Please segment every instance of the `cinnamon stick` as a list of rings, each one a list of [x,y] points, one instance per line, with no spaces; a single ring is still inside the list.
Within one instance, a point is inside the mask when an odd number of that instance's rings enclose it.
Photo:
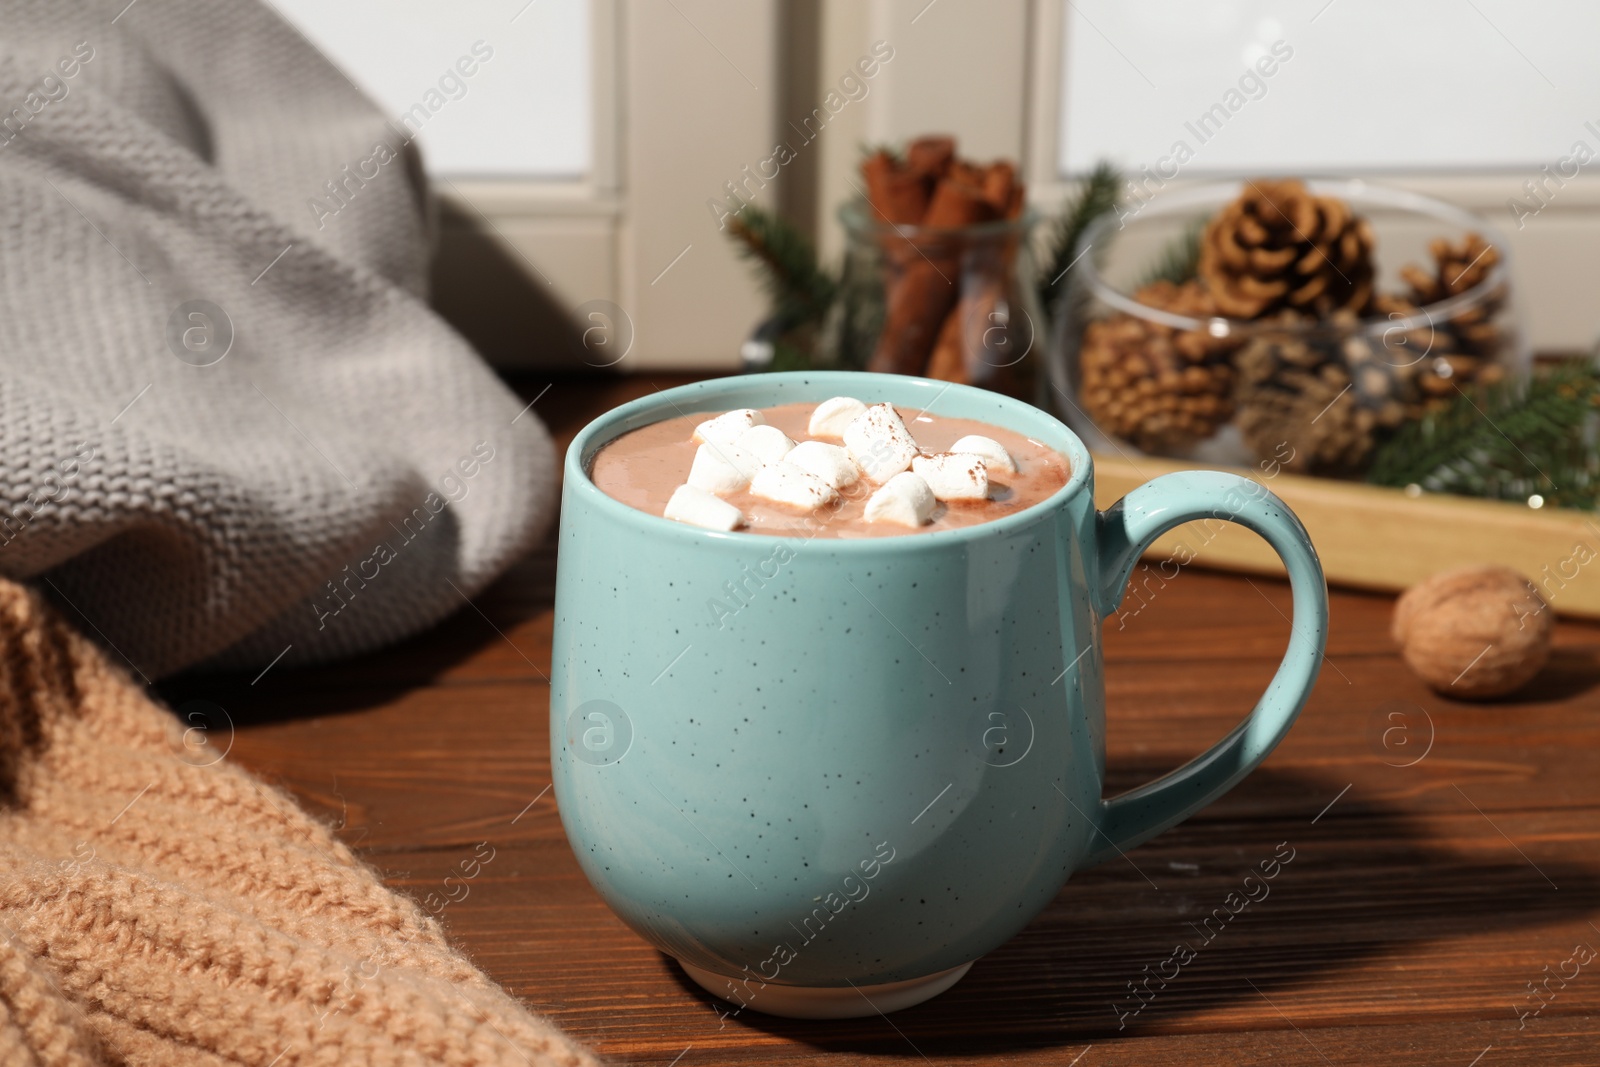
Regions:
[[[929,189],[923,178],[899,166],[894,158],[885,152],[879,151],[862,163],[862,173],[867,185],[867,196],[877,221],[885,221],[897,225],[915,225],[920,223],[928,207]]]
[[[913,249],[913,261],[905,264],[903,270],[887,279],[885,323],[866,369],[881,373],[922,374],[938,335],[938,331],[956,300],[954,256],[941,256],[943,267],[917,255],[921,250]]]
[[[888,280],[885,325],[867,369],[889,373],[922,374],[944,323],[956,301],[960,261],[959,238],[938,235],[910,236],[888,258],[902,267],[897,278],[893,273]],[[938,182],[922,222],[923,228],[954,229],[980,222],[993,215],[978,186],[963,184],[950,176]]]
[[[994,209],[985,197],[982,182],[969,183],[953,174],[937,182],[922,222],[924,228],[959,228],[999,217],[1000,212]]]
[[[955,142],[953,137],[946,135],[932,135],[919,138],[911,143],[906,150],[906,167],[910,172],[931,183],[945,176],[955,156]]]
[[[934,379],[962,383],[967,382],[965,361],[963,354],[963,333],[962,322],[964,303],[959,302],[945,318],[924,376]]]

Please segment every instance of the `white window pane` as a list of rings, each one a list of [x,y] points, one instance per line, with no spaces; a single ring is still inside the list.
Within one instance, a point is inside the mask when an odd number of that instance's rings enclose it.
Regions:
[[[1292,5],[1276,0],[1071,0],[1066,5],[1060,168],[1078,174],[1105,156],[1132,170],[1173,158],[1181,141],[1193,154],[1182,173],[1387,171],[1528,169],[1557,164],[1580,139],[1600,150],[1600,66],[1587,54],[1600,36],[1600,5],[1591,0],[1471,0],[1302,0]],[[1269,78],[1246,73],[1277,41],[1280,58]]]
[[[591,27],[588,0],[274,0],[275,7],[372,97],[399,128],[415,132],[430,171],[450,175],[561,178],[587,175],[592,161]]]

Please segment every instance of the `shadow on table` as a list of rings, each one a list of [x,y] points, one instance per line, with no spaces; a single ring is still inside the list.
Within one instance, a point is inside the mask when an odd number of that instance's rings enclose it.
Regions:
[[[491,644],[503,646],[511,671],[537,680],[540,672],[548,676],[549,635],[513,635],[514,629],[553,606],[555,561],[553,530],[542,545],[517,563],[487,589],[434,626],[395,645],[326,666],[272,669],[259,676],[190,672],[159,681],[155,689],[174,710],[198,699],[223,706],[237,726],[353,712],[394,700],[409,691],[438,679]],[[490,676],[493,668],[485,668],[480,674]]]
[[[1600,685],[1600,652],[1593,648],[1558,648],[1552,650],[1549,661],[1526,687],[1502,699],[1501,703],[1532,704],[1556,703],[1586,694]]]
[[[1418,824],[1395,807],[1347,796],[1313,825],[1305,797],[1334,797],[1342,785],[1294,772],[1259,769],[1218,808],[1136,850],[1128,857],[1076,875],[1049,907],[1012,941],[979,960],[958,986],[932,1001],[896,1014],[833,1022],[777,1019],[746,1010],[732,1021],[828,1051],[904,1055],[910,1042],[924,1055],[971,1055],[1060,1046],[1181,1028],[1189,1015],[1235,1006],[1277,1017],[1265,998],[1366,958],[1491,930],[1537,929],[1579,919],[1600,904],[1600,871],[1570,862],[1534,864],[1505,844],[1490,863],[1430,842]],[[1244,908],[1208,941],[1199,926],[1281,842],[1295,851],[1263,899]],[[709,996],[662,956],[677,983],[699,1001]],[[1180,943],[1194,952],[1181,966],[1171,962]],[[1165,767],[1121,769],[1152,776]],[[1508,981],[1508,1005],[1520,987]]]

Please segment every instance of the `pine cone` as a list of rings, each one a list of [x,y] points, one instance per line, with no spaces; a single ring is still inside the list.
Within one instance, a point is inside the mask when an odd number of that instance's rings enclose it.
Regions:
[[[1234,360],[1239,375],[1237,424],[1247,444],[1261,459],[1274,459],[1293,472],[1349,474],[1362,470],[1382,436],[1406,420],[1406,408],[1401,398],[1410,391],[1404,370],[1389,365],[1377,357],[1360,335],[1344,333],[1354,325],[1354,314],[1346,312],[1335,329],[1310,337],[1293,331],[1260,335],[1242,348]]]
[[[1425,324],[1410,330],[1390,329],[1384,333],[1377,355],[1381,361],[1414,386],[1404,397],[1408,418],[1418,418],[1428,411],[1443,408],[1456,394],[1456,389],[1473,383],[1488,384],[1504,379],[1504,368],[1493,359],[1495,352],[1482,353],[1463,346],[1461,334],[1455,325],[1429,325],[1420,307],[1404,297],[1382,295],[1375,302],[1377,312],[1393,320],[1422,318]]]
[[[1500,251],[1475,232],[1465,235],[1458,246],[1443,238],[1435,239],[1429,246],[1435,263],[1432,273],[1414,263],[1401,269],[1401,276],[1410,288],[1410,300],[1420,307],[1426,307],[1468,291],[1482,283],[1500,262]],[[1502,285],[1473,307],[1458,312],[1438,325],[1454,336],[1450,347],[1468,356],[1493,358],[1499,354],[1502,338],[1500,330],[1493,320],[1504,302],[1505,292]]]
[[[1340,308],[1365,313],[1373,295],[1372,233],[1365,220],[1354,215],[1346,204],[1334,198],[1313,196],[1299,180],[1249,180],[1243,193],[1208,222],[1202,240],[1198,273],[1208,286],[1220,314],[1239,319],[1255,319],[1283,309],[1322,319]]]
[[[1428,246],[1436,264],[1432,273],[1414,264],[1402,268],[1401,275],[1411,289],[1412,299],[1420,305],[1434,303],[1462,293],[1480,284],[1500,261],[1499,251],[1476,232],[1466,234],[1458,247],[1445,238],[1437,238]]]
[[[1182,331],[1126,313],[1117,313],[1086,326],[1079,355],[1082,395],[1086,408],[1101,428],[1145,451],[1159,453],[1181,449],[1212,436],[1232,415],[1233,370],[1227,358],[1237,342],[1216,339],[1204,331]],[[1133,295],[1142,304],[1190,317],[1207,318],[1218,314],[1209,296],[1195,280],[1178,285],[1163,281],[1140,289]]]

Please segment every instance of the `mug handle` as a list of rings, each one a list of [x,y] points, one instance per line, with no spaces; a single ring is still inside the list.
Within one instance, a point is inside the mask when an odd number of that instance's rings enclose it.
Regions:
[[[1320,562],[1301,522],[1277,497],[1257,481],[1216,471],[1183,471],[1163,475],[1137,488],[1097,517],[1098,609],[1104,618],[1122,601],[1133,567],[1145,549],[1160,535],[1185,522],[1208,517],[1235,522],[1260,534],[1284,561],[1293,594],[1293,616],[1288,648],[1273,679],[1249,716],[1222,740],[1181,768],[1099,805],[1097,830],[1100,847],[1092,849],[1082,866],[1091,866],[1140,844],[1194,814],[1233,787],[1277,746],[1303,707],[1318,675],[1325,647],[1328,618],[1327,590]]]

